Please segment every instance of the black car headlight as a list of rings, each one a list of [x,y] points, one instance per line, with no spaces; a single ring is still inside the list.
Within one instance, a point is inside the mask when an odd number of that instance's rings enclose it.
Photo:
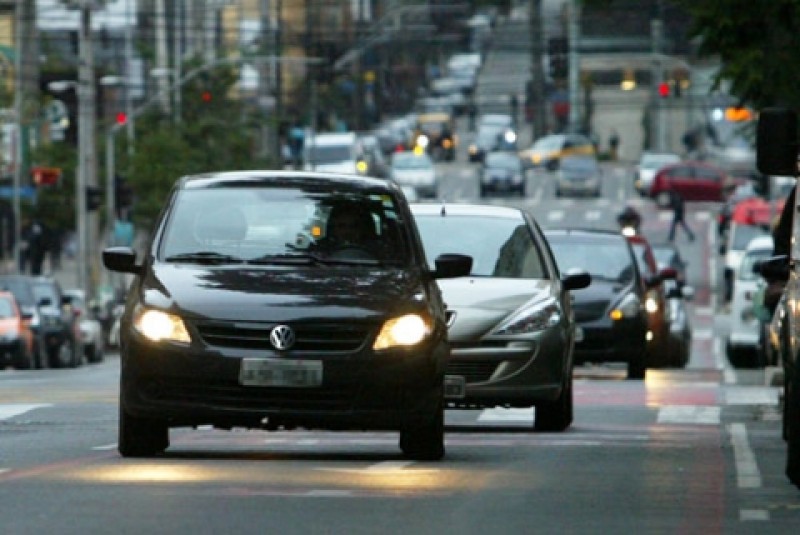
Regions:
[[[191,340],[189,334],[183,321],[179,316],[160,310],[140,306],[134,311],[133,318],[133,326],[135,330],[147,338],[152,341],[168,341],[188,344]]]
[[[501,335],[513,335],[539,332],[558,325],[561,320],[561,311],[557,303],[553,300],[546,300],[520,310],[505,321],[494,331],[494,334]]]
[[[612,320],[628,319],[637,316],[640,312],[641,306],[641,302],[635,294],[631,293],[623,298],[616,307],[610,311],[609,315]]]
[[[383,325],[373,345],[373,350],[381,350],[404,346],[406,347],[418,344],[428,337],[432,333],[431,321],[427,318],[419,314],[412,313],[387,320]]]

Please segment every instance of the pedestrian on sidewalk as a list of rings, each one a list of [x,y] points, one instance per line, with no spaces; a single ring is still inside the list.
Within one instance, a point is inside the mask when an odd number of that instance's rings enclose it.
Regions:
[[[685,205],[682,196],[676,191],[672,190],[670,193],[670,206],[673,211],[673,218],[670,228],[668,240],[671,242],[674,241],[676,230],[678,226],[681,226],[689,238],[692,243],[695,239],[694,233],[685,221]]]

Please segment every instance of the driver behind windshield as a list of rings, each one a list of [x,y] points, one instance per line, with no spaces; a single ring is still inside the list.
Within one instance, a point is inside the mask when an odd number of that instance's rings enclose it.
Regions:
[[[353,203],[335,205],[331,210],[327,220],[325,236],[317,241],[317,248],[330,252],[350,248],[360,249],[369,252],[374,246],[378,238],[375,221],[372,214],[365,206]]]

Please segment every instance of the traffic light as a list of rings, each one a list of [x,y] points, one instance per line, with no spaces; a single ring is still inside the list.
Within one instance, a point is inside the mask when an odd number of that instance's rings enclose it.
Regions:
[[[99,187],[91,186],[86,186],[86,207],[87,211],[95,211],[102,205],[103,201],[103,191]]]
[[[34,185],[38,187],[43,186],[50,186],[59,184],[62,176],[62,171],[60,168],[42,167],[31,167],[31,178]]]
[[[202,102],[206,103],[210,103],[213,99],[213,95],[211,91],[207,90],[203,90],[201,94],[201,98]]]
[[[569,65],[569,43],[567,38],[563,37],[549,38],[548,45],[549,67],[549,73],[551,77],[556,80],[563,80],[568,77]]]
[[[118,210],[130,207],[133,203],[134,192],[126,179],[119,175],[115,175],[115,205],[117,212]]]
[[[658,93],[661,98],[667,98],[669,97],[671,92],[670,89],[670,84],[667,82],[661,82],[658,86]]]
[[[116,124],[121,126],[126,124],[128,119],[127,114],[124,112],[118,112],[115,117]]]

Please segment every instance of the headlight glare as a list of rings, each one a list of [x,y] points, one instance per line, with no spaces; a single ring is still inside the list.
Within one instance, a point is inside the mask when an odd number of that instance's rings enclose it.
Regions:
[[[137,311],[133,324],[135,329],[147,338],[153,341],[168,341],[184,343],[190,343],[190,337],[183,321],[180,317],[160,310],[142,308]]]
[[[656,313],[659,309],[658,301],[654,297],[650,296],[645,299],[645,308],[648,313],[652,314]]]
[[[429,321],[417,314],[408,314],[395,318],[391,319],[385,322],[373,345],[373,349],[378,350],[387,349],[399,346],[412,346],[417,344],[424,340],[431,332],[431,326]]]

